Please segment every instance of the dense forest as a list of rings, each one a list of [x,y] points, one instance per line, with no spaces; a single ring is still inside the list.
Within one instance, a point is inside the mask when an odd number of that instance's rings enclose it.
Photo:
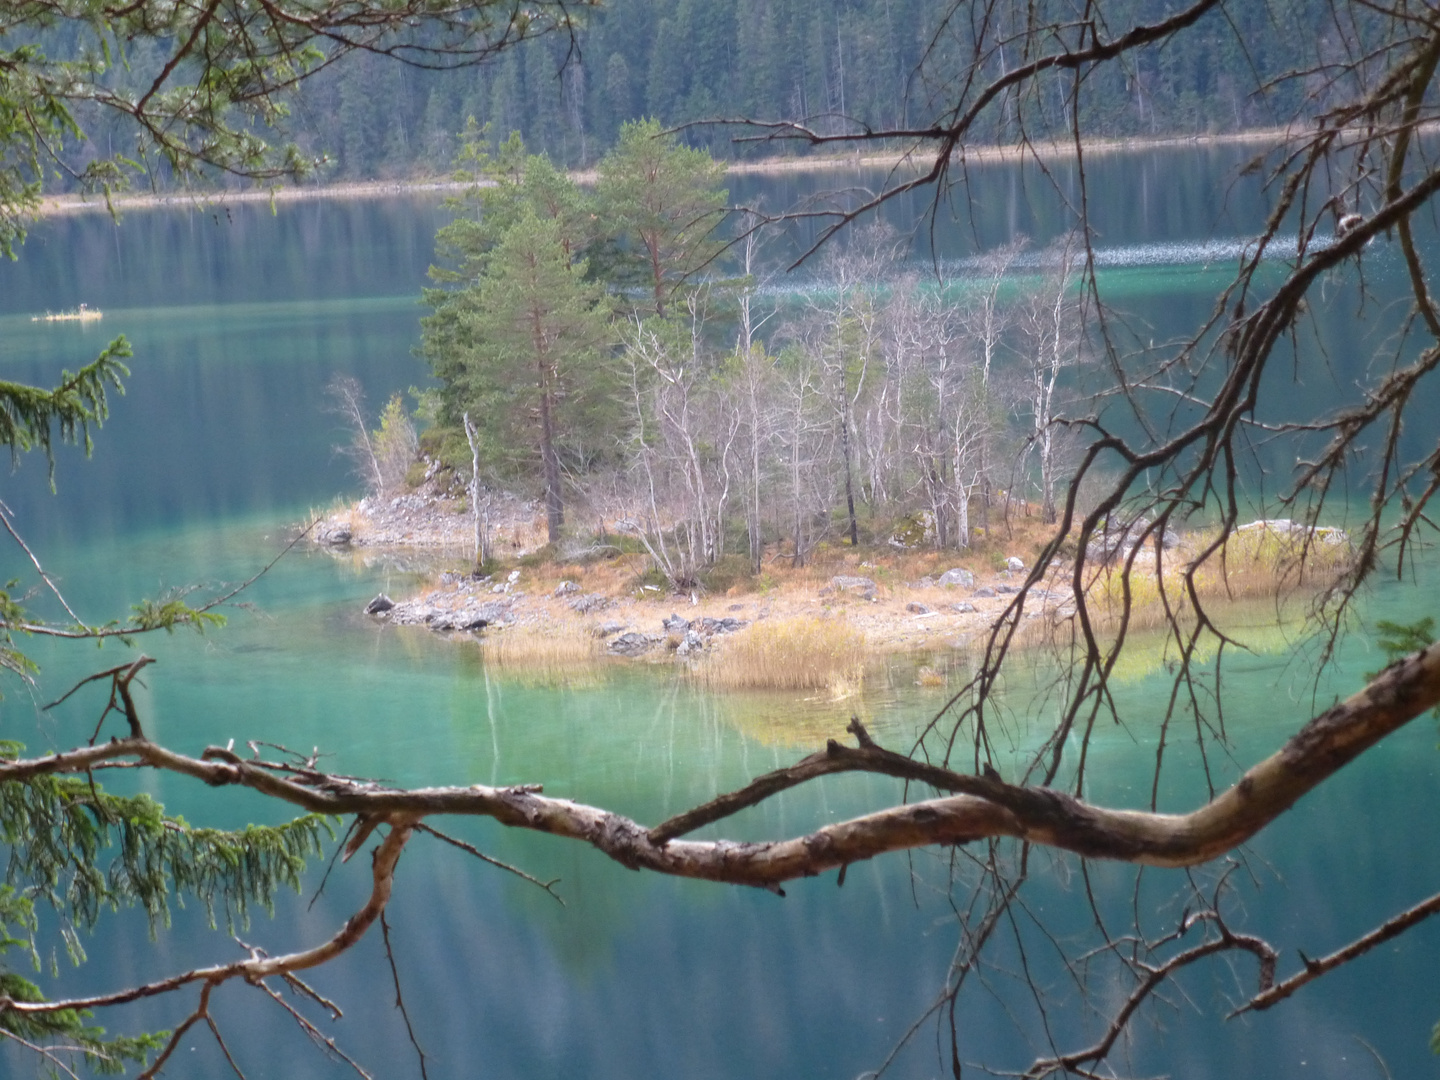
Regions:
[[[613,144],[624,121],[652,116],[668,127],[717,118],[798,119],[821,133],[924,127],[953,108],[958,81],[974,62],[991,77],[1025,60],[997,26],[972,25],[968,7],[907,0],[609,0],[600,9],[581,9],[573,37],[561,33],[529,41],[458,73],[390,63],[385,56],[364,52],[301,83],[283,126],[302,152],[325,161],[315,173],[318,181],[433,176],[449,171],[468,117],[501,133],[519,130],[527,146],[565,167],[592,166]],[[1151,47],[1082,73],[1076,96],[1074,73],[1053,73],[1030,83],[972,130],[972,142],[1055,135],[1076,122],[1092,136],[1199,134],[1260,126],[1326,107],[1330,96],[1348,89],[1316,77],[1280,80],[1257,90],[1257,79],[1312,66],[1317,33],[1323,56],[1330,18],[1322,0],[1276,0],[1211,11],[1185,39],[1185,47]],[[687,130],[685,140],[721,159],[807,151],[800,142],[736,142],[737,127],[708,124]],[[111,68],[117,86],[145,87],[164,56],[158,44],[146,42]],[[92,142],[75,150],[76,161],[125,149],[133,137],[99,111],[85,123]],[[1167,0],[1128,0],[1109,12],[1118,25],[1169,15]],[[56,57],[72,54],[85,43],[41,31],[39,44]]]

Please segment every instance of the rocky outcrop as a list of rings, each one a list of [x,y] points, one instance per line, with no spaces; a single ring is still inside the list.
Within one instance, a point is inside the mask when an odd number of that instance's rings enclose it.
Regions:
[[[513,608],[516,596],[508,595],[500,599],[481,601],[473,597],[466,597],[463,603],[450,607],[439,604],[427,597],[414,598],[374,609],[379,601],[389,599],[382,595],[365,608],[366,613],[394,624],[424,626],[437,631],[475,631],[491,626],[505,626],[513,621]]]
[[[635,631],[631,631],[620,635],[609,643],[608,650],[611,654],[631,657],[639,656],[660,644],[665,639],[648,635]]]

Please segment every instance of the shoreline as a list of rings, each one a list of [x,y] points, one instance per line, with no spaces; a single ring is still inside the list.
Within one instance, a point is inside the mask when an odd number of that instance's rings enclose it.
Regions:
[[[322,517],[310,534],[311,548],[358,562],[408,560],[430,580],[397,600],[381,594],[364,606],[364,616],[378,624],[408,626],[504,649],[512,639],[527,639],[539,666],[553,665],[557,648],[596,661],[619,657],[653,663],[693,662],[724,654],[728,637],[766,620],[840,625],[861,636],[868,657],[963,652],[983,640],[1020,592],[1049,529],[1023,503],[1013,506],[991,542],[978,535],[975,546],[958,551],[880,542],[861,548],[822,544],[805,568],[787,568],[777,548],[760,576],[743,575],[686,593],[658,585],[647,572],[648,557],[601,541],[540,562],[530,554],[544,545],[544,515],[538,502],[507,495],[496,505],[495,538],[503,569],[483,577],[471,572],[472,521],[455,500],[431,488],[386,500],[366,499]],[[1240,547],[1233,557],[1253,564],[1224,570],[1223,595],[1207,589],[1207,603],[1227,608],[1245,624],[1226,629],[1265,632],[1275,624],[1276,600],[1308,595],[1307,584],[1291,580],[1283,556],[1272,567]],[[1077,611],[1068,561],[1054,566],[1027,594],[1023,615],[1022,646],[1051,640]],[[1126,542],[1128,530],[1096,539],[1094,586],[1087,586],[1093,617],[1109,610],[1111,587],[1100,578]],[[1310,537],[1324,545],[1349,544],[1342,531],[1260,519],[1238,529],[1236,536]],[[1199,533],[1165,535],[1167,578],[1205,546]],[[1135,555],[1136,572],[1155,567],[1155,555],[1143,549]]]
[[[34,214],[36,219],[72,214],[168,208],[185,206],[208,207],[230,203],[289,203],[315,200],[382,199],[460,193],[471,187],[472,183],[434,177],[398,180],[371,180],[270,188],[111,195],[108,200],[103,196],[74,193],[42,197]],[[912,150],[865,154],[858,153],[803,157],[781,157],[726,163],[726,175],[763,175],[889,168],[922,172],[933,164],[934,156]],[[1299,131],[1291,126],[1229,133],[1161,136],[1131,139],[1096,139],[1084,145],[1085,154],[1096,155],[1229,145],[1268,144],[1279,146],[1296,137]],[[1074,155],[1074,143],[1052,140],[1021,145],[962,146],[952,156],[951,165],[1009,162],[1028,157],[1049,161]],[[579,184],[594,184],[597,174],[593,168],[567,174]]]

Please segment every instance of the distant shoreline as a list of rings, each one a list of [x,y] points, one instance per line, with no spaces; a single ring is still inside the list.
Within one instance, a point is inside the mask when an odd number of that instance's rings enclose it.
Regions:
[[[189,206],[206,207],[239,203],[285,203],[324,199],[373,199],[459,193],[471,184],[433,177],[429,179],[364,181],[264,189],[189,191],[166,194],[117,194],[108,201],[102,196],[72,194],[44,197],[35,213],[37,218],[86,213]],[[934,158],[916,151],[869,154],[841,154],[822,157],[780,158],[728,163],[727,175],[764,175],[883,168],[909,168],[919,172],[929,168]],[[1225,134],[1156,137],[1139,139],[1100,139],[1085,143],[1084,151],[1091,156],[1162,149],[1251,144],[1281,145],[1296,134],[1293,128],[1271,128]],[[990,145],[961,148],[952,164],[1000,162],[1029,157],[1050,160],[1073,155],[1073,143],[1050,141],[1017,146]],[[592,169],[572,172],[570,176],[580,183],[593,183],[597,173]]]

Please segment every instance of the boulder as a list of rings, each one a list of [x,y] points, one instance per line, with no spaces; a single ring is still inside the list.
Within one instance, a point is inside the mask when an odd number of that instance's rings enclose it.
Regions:
[[[631,657],[640,655],[647,651],[657,644],[657,640],[641,633],[632,631],[622,634],[609,643],[608,649],[613,654]]]
[[[624,629],[625,624],[617,621],[607,621],[597,626],[594,630],[595,636],[602,638],[615,634]]]
[[[938,578],[938,584],[948,588],[955,587],[974,588],[975,581],[973,573],[966,569],[957,567],[946,571]]]
[[[581,590],[578,584],[569,580],[565,580],[559,583],[554,591],[553,595],[557,597],[578,594]]]
[[[364,610],[366,614],[375,615],[385,614],[395,608],[395,602],[383,593],[378,595],[371,601],[366,606]]]
[[[600,594],[589,594],[577,597],[569,602],[569,606],[579,614],[590,614],[604,609],[610,605],[612,601],[607,597]]]
[[[916,602],[911,602],[906,605],[906,612],[919,615],[930,614],[932,609],[923,604]]]
[[[1025,564],[1023,560],[1014,556],[1012,556],[1006,559],[1006,565],[1008,570],[1017,572],[1025,570]]]
[[[952,605],[950,610],[957,614],[967,614],[976,612],[976,607],[972,603],[966,602],[960,602]]]
[[[978,598],[994,598],[997,594],[995,589],[987,586],[976,589],[972,596]]]
[[[690,622],[674,613],[672,613],[669,617],[662,620],[662,626],[665,631],[671,633],[683,633],[690,628]]]
[[[889,537],[888,542],[892,547],[903,550],[933,545],[936,539],[935,521],[933,512],[925,510],[908,516],[897,523],[894,533]]]
[[[874,581],[866,577],[846,575],[837,575],[831,579],[831,586],[838,592],[854,591],[867,600],[875,600],[876,586]]]

